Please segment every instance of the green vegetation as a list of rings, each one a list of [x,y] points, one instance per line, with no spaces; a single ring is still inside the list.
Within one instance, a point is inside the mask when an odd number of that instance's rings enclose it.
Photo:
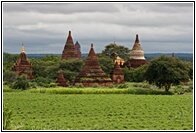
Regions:
[[[3,98],[4,104],[8,104],[11,110],[13,111],[11,121],[13,127],[19,127],[23,130],[193,130],[193,99],[192,95],[171,95],[173,96],[166,95],[162,96],[148,95],[139,95],[117,94],[112,94],[108,95],[102,94],[97,95],[95,94],[88,95],[84,94],[83,95],[77,94],[67,95],[55,95],[36,93],[29,93],[29,91],[23,91],[19,92],[3,92]]]
[[[117,55],[126,60],[128,60],[130,56],[130,52],[131,50],[127,47],[120,45],[115,44],[117,43],[112,43],[110,44],[105,46],[105,48],[102,52],[101,54],[103,58],[103,56],[107,56],[109,57],[113,60],[116,59]]]
[[[181,81],[182,82],[186,82],[191,78],[189,73],[194,69],[190,69],[193,68],[188,66],[190,65],[176,58],[164,56],[163,55],[159,57],[158,57],[151,61],[145,73],[144,72],[145,78],[150,84],[156,83],[154,84],[160,88],[164,88],[166,90],[164,91],[169,91],[171,85],[179,85]]]

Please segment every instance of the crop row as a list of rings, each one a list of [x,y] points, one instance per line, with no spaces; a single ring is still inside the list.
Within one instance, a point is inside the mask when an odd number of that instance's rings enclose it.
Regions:
[[[193,100],[192,95],[137,95],[113,94],[107,95],[103,94],[97,95],[93,94],[89,95],[84,94],[82,95],[78,94],[52,95],[37,93],[30,93],[28,91],[24,92],[4,92],[3,97],[3,103],[9,105],[10,110],[13,110],[12,125],[21,127],[21,129],[28,130],[193,130]]]

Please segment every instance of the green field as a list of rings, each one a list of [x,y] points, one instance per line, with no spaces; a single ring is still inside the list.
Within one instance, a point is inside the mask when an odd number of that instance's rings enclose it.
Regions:
[[[119,94],[58,94],[36,93],[32,93],[29,91],[23,91],[19,92],[3,92],[3,103],[7,105],[13,112],[11,123],[13,130],[16,127],[21,127],[18,129],[25,130],[193,130],[193,99],[192,95],[141,95]]]

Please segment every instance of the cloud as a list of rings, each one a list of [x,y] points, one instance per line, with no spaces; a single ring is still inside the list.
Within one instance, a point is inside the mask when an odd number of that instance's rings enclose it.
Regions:
[[[75,42],[78,40],[82,47],[82,53],[88,53],[91,43],[94,43],[96,52],[101,52],[107,44],[111,43],[115,40],[118,44],[132,48],[135,38],[135,34],[139,34],[140,41],[145,52],[150,52],[154,51],[159,52],[165,52],[169,51],[178,52],[192,52],[193,46],[193,8],[192,3],[136,3],[126,2],[128,3],[59,3],[12,3],[8,2],[3,4],[3,49],[5,52],[16,53],[20,51],[22,42],[25,42],[25,48],[28,53],[61,53],[63,49],[69,30],[72,30],[72,36]]]

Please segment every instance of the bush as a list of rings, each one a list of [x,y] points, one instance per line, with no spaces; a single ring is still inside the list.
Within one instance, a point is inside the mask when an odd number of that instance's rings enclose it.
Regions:
[[[99,86],[97,83],[93,84],[92,88],[93,87],[94,88],[98,88]]]
[[[77,88],[84,88],[84,85],[81,83],[77,84],[74,86]]]
[[[18,89],[27,90],[25,89],[30,88],[29,82],[26,78],[25,76],[18,76],[16,80],[11,87],[13,89]]]
[[[121,89],[128,88],[128,85],[126,84],[121,84],[117,86],[119,87],[117,88]]]

